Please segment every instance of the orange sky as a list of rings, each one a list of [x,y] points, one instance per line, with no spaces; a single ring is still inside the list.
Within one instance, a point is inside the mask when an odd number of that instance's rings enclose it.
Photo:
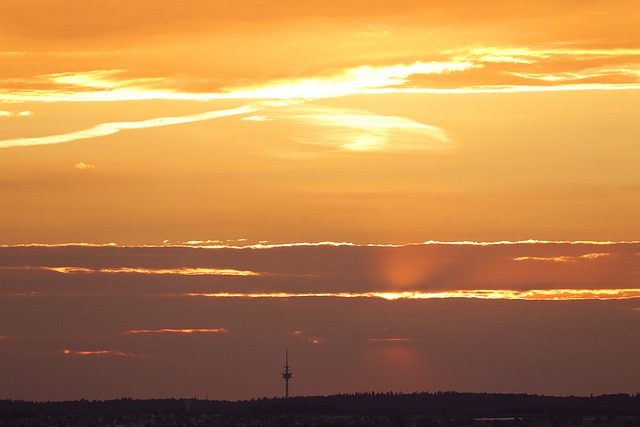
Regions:
[[[269,314],[285,303],[310,309],[309,323],[325,331],[304,338],[322,344],[342,342],[338,336],[327,335],[322,312],[328,306],[381,310],[406,326],[411,323],[397,307],[470,307],[480,314],[497,306],[484,299],[493,290],[502,313],[529,303],[519,325],[540,338],[546,330],[525,325],[538,313],[580,306],[614,330],[617,326],[613,306],[624,305],[625,321],[638,322],[637,242],[640,238],[640,120],[640,1],[517,1],[457,2],[365,0],[341,1],[149,1],[3,0],[0,4],[0,240],[4,253],[0,302],[6,306],[33,291],[41,298],[19,300],[28,314],[61,299],[74,321],[87,315],[78,305],[88,290],[66,293],[65,285],[98,277],[98,294],[115,301],[111,309],[134,314],[138,295],[125,278],[160,284],[177,299],[165,324],[156,320],[118,325],[123,330],[217,330],[229,326],[223,321],[210,321],[192,305],[216,304],[234,323],[243,312],[271,318],[273,330],[304,330],[303,325]],[[106,348],[99,340],[85,348],[87,333],[62,321],[61,337],[42,337],[33,331],[47,316],[36,321],[7,319],[0,331],[0,351],[17,358],[38,353],[32,364],[38,367],[48,355],[65,356],[71,373],[77,368],[72,357],[121,357],[144,354],[149,348]],[[439,377],[416,355],[397,350],[408,342],[392,340],[394,350],[349,354],[353,363],[372,368],[395,355],[444,388],[504,391],[588,392],[588,385],[504,382],[494,387],[487,378]],[[256,265],[244,259],[230,264],[198,262],[201,249],[215,260],[232,245],[263,250],[271,255]],[[345,248],[362,248],[375,244],[385,256],[357,258],[342,269],[358,271],[339,279],[327,273]],[[76,381],[72,392],[43,391],[38,398],[118,395]],[[230,334],[196,334],[195,340],[220,339],[238,351],[256,344],[230,329]],[[138,257],[107,265],[99,262],[102,245],[108,250],[130,248],[141,251]],[[423,242],[465,242],[453,262],[430,245],[403,246]],[[496,263],[488,261],[477,242],[498,242],[510,255]],[[399,384],[390,377],[372,378],[367,387],[417,389],[420,383]],[[367,376],[363,374],[337,389],[307,387],[305,393],[355,391]],[[327,245],[316,258],[299,255],[319,242],[346,242],[346,246]],[[270,393],[267,387],[229,391],[232,399]],[[223,294],[267,296],[278,293],[277,301],[215,298]],[[438,308],[430,321],[457,324],[452,314]],[[602,381],[593,390],[629,389],[627,383]],[[292,256],[305,260],[299,271],[279,267]],[[333,360],[350,346],[343,343],[316,360]],[[177,380],[159,394],[179,394],[189,389]],[[180,321],[180,307],[200,313],[193,323]],[[567,370],[572,357],[539,364],[539,373],[555,363]],[[44,244],[61,258],[38,260],[42,249]],[[597,242],[621,242],[624,256]],[[192,262],[170,262],[174,254],[193,254]],[[275,352],[291,338],[285,335],[267,346]],[[180,291],[169,285],[184,281],[202,284]],[[168,350],[167,363],[185,362],[184,356]],[[41,277],[56,278],[52,289],[40,289]],[[152,384],[141,386],[137,396],[154,396]],[[97,323],[104,326],[106,312],[95,305]],[[476,367],[498,363],[487,352]],[[392,338],[354,332],[358,340]],[[508,243],[532,239],[527,251]],[[334,324],[359,323],[344,313]],[[423,324],[416,338],[436,335]],[[406,300],[406,295],[443,301]],[[505,342],[521,343],[514,331]],[[257,340],[263,344],[274,337],[265,333]],[[148,357],[134,357],[136,364],[149,363]],[[504,329],[492,323],[490,336]],[[625,335],[614,345],[626,349]],[[570,245],[580,240],[594,247]]]

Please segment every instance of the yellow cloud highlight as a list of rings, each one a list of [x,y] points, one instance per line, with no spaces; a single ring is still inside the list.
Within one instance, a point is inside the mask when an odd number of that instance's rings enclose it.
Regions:
[[[605,253],[589,253],[584,255],[576,256],[568,256],[546,257],[541,257],[527,256],[517,257],[512,260],[517,261],[539,261],[548,262],[565,263],[569,262],[570,263],[577,262],[581,260],[592,260],[602,258],[611,257],[613,254]]]
[[[245,239],[241,239],[241,241],[231,242],[233,241],[204,240],[180,242],[172,243],[168,241],[164,241],[163,247],[181,247],[211,249],[269,249],[289,247],[302,247],[331,246],[340,247],[344,246],[355,247],[382,247],[395,248],[415,246],[443,245],[450,246],[490,246],[513,245],[534,245],[543,244],[556,245],[560,244],[577,245],[595,245],[604,246],[624,244],[640,244],[640,241],[600,241],[578,240],[573,241],[569,240],[538,240],[534,239],[522,240],[472,241],[447,241],[431,240],[422,242],[398,244],[370,243],[358,244],[359,243],[332,241],[307,242],[287,243],[271,243],[264,241],[253,243]]]
[[[402,342],[413,342],[417,341],[415,339],[405,338],[370,338],[366,341],[373,342],[389,342],[393,343]]]
[[[340,69],[305,77],[260,81],[244,86],[229,81],[216,91],[184,91],[190,84],[175,77],[128,77],[128,69],[104,69],[44,74],[26,78],[0,80],[0,100],[10,102],[60,102],[64,101],[87,102],[146,100],[154,99],[199,101],[231,99],[312,100],[366,93],[468,93],[523,92],[561,90],[621,90],[636,89],[640,86],[637,59],[640,54],[640,49],[630,48],[590,49],[568,44],[551,44],[546,46],[524,47],[494,46],[476,46],[440,52],[449,59],[442,61],[430,61],[420,60],[410,63],[377,66],[367,65]],[[459,78],[453,79],[452,85],[440,78],[436,86],[410,81],[412,76],[440,76],[484,68],[489,79],[485,85],[462,84]],[[511,84],[509,75],[540,82],[540,86]],[[565,84],[572,81],[584,80],[590,77],[601,77],[600,83]],[[210,82],[210,86],[219,87],[220,82]],[[246,120],[261,120],[259,115]]]
[[[232,109],[212,111],[203,113],[184,116],[156,118],[137,122],[116,122],[100,124],[88,129],[62,134],[40,137],[20,138],[14,139],[0,140],[0,148],[6,148],[56,144],[78,140],[98,137],[110,135],[117,133],[123,130],[132,130],[174,125],[209,120],[224,117],[250,113],[263,108],[257,105],[248,105]]]
[[[93,170],[96,168],[95,165],[82,162],[77,162],[79,163],[74,164],[74,168],[80,170]]]
[[[154,269],[134,267],[127,267],[105,268],[94,269],[81,267],[70,267],[24,267],[29,268],[50,271],[66,274],[92,274],[96,273],[115,274],[129,274],[168,275],[201,276],[205,275],[226,276],[264,276],[270,274],[244,270],[209,268],[188,268],[184,267],[168,269]]]
[[[374,66],[366,65],[347,69],[322,76],[262,82],[251,86],[230,86],[223,88],[219,92],[199,93],[177,91],[171,88],[176,82],[172,79],[157,78],[125,79],[121,76],[127,70],[98,70],[50,74],[37,76],[31,79],[23,79],[20,83],[28,87],[54,86],[50,89],[0,89],[0,99],[9,102],[58,102],[67,101],[84,102],[162,99],[169,100],[190,100],[257,99],[304,100],[319,99],[356,94],[366,89],[403,85],[411,75],[422,74],[443,74],[462,71],[479,66],[469,62],[460,61],[448,62],[425,62],[417,61],[410,64],[399,64],[387,66]],[[167,88],[157,89],[163,86]]]
[[[285,80],[253,86],[228,88],[227,92],[235,97],[249,99],[303,99],[310,100],[344,96],[356,94],[370,89],[403,85],[411,75],[422,74],[443,74],[463,71],[479,66],[467,61],[447,62],[422,62],[418,61],[411,64],[401,64],[390,66],[379,66],[375,67],[367,65],[348,69],[332,76]]]
[[[498,93],[517,93],[540,92],[582,91],[607,90],[640,90],[640,83],[623,84],[613,83],[585,83],[582,84],[542,85],[538,86],[532,85],[512,85],[502,84],[465,86],[456,88],[395,88],[391,89],[387,88],[371,89],[362,92],[366,94],[449,94]]]
[[[91,247],[144,248],[160,248],[164,247],[214,249],[266,249],[300,247],[332,246],[337,247],[378,247],[397,248],[415,246],[441,245],[450,246],[490,246],[513,245],[586,245],[608,246],[615,245],[635,245],[640,244],[640,240],[621,240],[617,241],[595,240],[543,240],[533,239],[523,240],[463,241],[428,240],[423,242],[405,243],[356,243],[344,241],[328,241],[281,243],[269,243],[269,241],[251,241],[247,239],[229,239],[224,241],[218,240],[200,240],[180,241],[173,243],[167,240],[158,245],[120,245],[114,242],[108,243],[93,243],[81,242],[59,243],[33,243],[11,244],[0,244],[0,248],[25,248],[29,247],[38,248]],[[640,252],[635,255],[640,256]]]
[[[282,109],[272,114],[272,118],[284,126],[288,126],[287,131],[293,141],[318,146],[324,146],[333,151],[380,152],[393,152],[449,149],[453,146],[444,131],[437,127],[417,122],[403,117],[378,115],[362,110],[342,108],[332,108],[308,105]]]
[[[640,56],[640,49],[634,48],[630,48],[594,49],[565,47],[540,47],[536,48],[487,46],[488,47],[475,47],[458,50],[458,54],[454,56],[454,60],[461,61],[468,61],[483,60],[487,62],[506,62],[505,59],[511,58],[519,62],[529,63],[541,59],[564,57],[583,59],[588,58],[602,58],[628,56],[633,57]]]
[[[226,298],[377,298],[390,301],[399,300],[463,299],[512,300],[545,301],[601,300],[619,300],[640,298],[640,288],[630,288],[628,289],[552,289],[530,290],[457,290],[433,292],[416,291],[394,292],[363,292],[359,293],[345,292],[292,293],[283,292],[265,293],[189,293],[176,295],[189,297]]]
[[[177,334],[189,334],[212,333],[228,333],[229,331],[224,328],[197,328],[195,329],[145,329],[129,330],[124,333],[129,334],[160,334],[164,333]]]
[[[25,117],[34,114],[30,111],[24,110],[26,111],[14,111],[0,110],[0,118],[3,117]]]

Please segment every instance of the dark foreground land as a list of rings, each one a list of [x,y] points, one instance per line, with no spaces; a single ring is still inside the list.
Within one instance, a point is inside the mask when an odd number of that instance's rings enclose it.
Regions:
[[[144,400],[124,399],[105,401],[33,402],[5,400],[0,402],[0,426],[137,426],[350,426],[497,426],[504,427],[601,426],[640,426],[640,393],[632,396],[626,394],[606,395],[594,397],[556,397],[520,394],[499,394],[439,392],[405,394],[383,393],[368,393],[319,397],[305,397],[262,399],[235,402],[192,399],[164,399]]]

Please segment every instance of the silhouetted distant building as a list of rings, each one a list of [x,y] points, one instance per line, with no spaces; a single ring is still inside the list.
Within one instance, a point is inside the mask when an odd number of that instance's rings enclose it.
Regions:
[[[289,366],[288,359],[288,348],[286,348],[285,359],[285,367],[282,376],[285,381],[285,398],[289,398],[289,381],[292,377],[292,373]]]

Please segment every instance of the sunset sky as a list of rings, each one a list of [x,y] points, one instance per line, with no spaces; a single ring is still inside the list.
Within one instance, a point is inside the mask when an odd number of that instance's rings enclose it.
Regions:
[[[172,397],[235,399],[282,395],[284,350],[289,347],[293,376],[290,387],[295,396],[365,391],[442,390],[565,394],[640,393],[640,73],[640,0],[540,1],[324,0],[151,1],[1,0],[0,13],[0,398],[43,400]]]

